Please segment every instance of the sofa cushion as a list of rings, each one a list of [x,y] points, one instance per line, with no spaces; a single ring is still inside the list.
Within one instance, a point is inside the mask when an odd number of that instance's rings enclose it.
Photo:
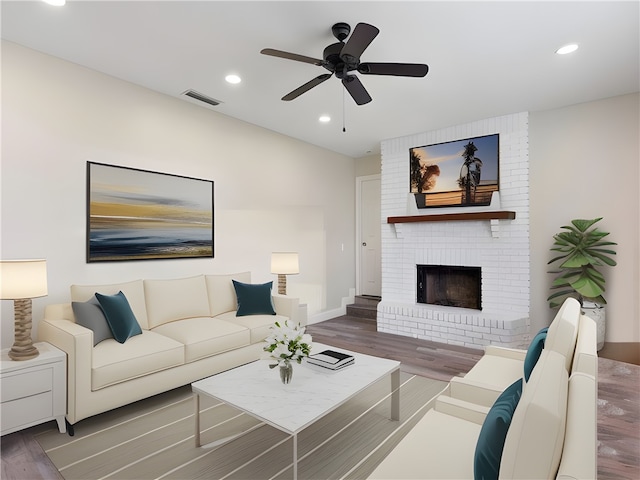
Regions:
[[[105,295],[98,293],[95,294],[105,315],[107,322],[115,340],[120,343],[124,343],[129,338],[142,333],[141,328],[124,294],[120,291],[117,295]]]
[[[401,441],[377,467],[368,479],[395,480],[411,479],[415,480],[436,479],[468,479],[473,478],[473,454],[481,427],[479,424],[430,409],[406,435]]]
[[[206,284],[204,275],[186,278],[165,280],[144,280],[144,287],[149,328],[151,329],[168,322],[187,318],[202,317],[210,315]]]
[[[505,442],[500,469],[500,478],[555,478],[561,458],[564,441],[567,405],[568,375],[565,357],[557,352],[544,348],[528,382],[524,386],[522,396],[514,414]],[[586,402],[594,399],[585,399]]]
[[[271,295],[272,282],[268,282],[263,284],[249,284],[233,280],[233,283],[236,294],[238,306],[237,311],[237,316],[254,315],[276,315]]]
[[[184,363],[184,346],[179,342],[150,331],[143,331],[141,335],[134,336],[123,344],[118,343],[113,339],[106,340],[93,347],[91,373],[92,390],[97,390],[112,385],[180,365]]]
[[[235,280],[246,283],[251,283],[251,272],[242,272],[240,273],[217,275],[205,275],[210,307],[210,315],[215,316],[227,312],[237,310],[237,303],[235,290],[232,281]]]
[[[71,301],[84,302],[88,300],[97,293],[108,295],[113,295],[121,291],[124,293],[133,312],[138,322],[142,329],[148,329],[147,315],[145,301],[144,289],[142,280],[138,280],[129,282],[116,284],[98,285],[71,285],[70,289],[71,297]]]
[[[580,311],[580,304],[575,298],[567,298],[561,306],[549,327],[545,344],[545,349],[556,351],[565,357],[566,367],[567,371],[570,371],[573,359],[573,354],[575,349],[579,323]]]
[[[93,345],[95,346],[102,341],[113,337],[113,336],[103,311],[96,297],[95,296],[84,302],[72,302],[72,307],[74,316],[76,323],[93,331]]]
[[[527,350],[524,361],[524,379],[526,383],[529,379],[530,375],[537,362],[544,347],[547,334],[548,327],[545,327],[536,334],[530,344]]]
[[[522,379],[518,379],[501,393],[487,414],[484,421],[479,435],[474,457],[474,479],[497,479],[505,440],[515,410],[522,394]]]
[[[202,358],[212,356],[224,352],[246,346],[250,344],[250,332],[247,328],[218,318],[204,317],[198,317],[166,323],[153,329],[153,332],[158,333],[174,340],[184,345],[185,349],[185,364]]]
[[[274,324],[276,322],[284,323],[288,318],[281,315],[260,315],[238,316],[237,317],[236,312],[227,312],[216,317],[217,318],[239,325],[246,327],[250,332],[250,340],[251,344],[259,343],[265,340],[270,333],[270,329]]]
[[[484,355],[462,379],[481,383],[492,386],[497,391],[493,397],[494,400],[497,396],[497,392],[503,391],[516,380],[523,377],[523,361],[518,359],[494,355]],[[487,406],[492,405],[489,402]]]

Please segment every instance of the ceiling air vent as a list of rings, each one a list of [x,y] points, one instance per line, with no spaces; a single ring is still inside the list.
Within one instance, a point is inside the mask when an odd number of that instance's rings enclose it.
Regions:
[[[216,106],[223,102],[212,98],[193,90],[187,90],[181,94],[190,97],[201,102],[203,102],[212,106]]]

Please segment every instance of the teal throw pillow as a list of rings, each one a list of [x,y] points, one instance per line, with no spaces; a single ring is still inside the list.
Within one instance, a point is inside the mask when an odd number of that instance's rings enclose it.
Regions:
[[[522,378],[520,378],[501,393],[486,416],[477,441],[474,459],[474,480],[497,480],[499,472],[502,454],[506,437],[513,415],[522,393]]]
[[[236,294],[238,307],[236,316],[260,315],[258,314],[271,315],[276,315],[272,300],[271,290],[273,282],[261,284],[247,284],[232,279]]]
[[[72,307],[76,323],[93,331],[93,344],[94,346],[106,339],[114,338],[102,309],[97,299],[93,297],[85,302],[72,302]]]
[[[115,340],[123,344],[127,339],[136,335],[142,334],[141,328],[124,294],[120,291],[117,295],[104,295],[97,292],[95,295],[102,308],[108,324]]]
[[[537,333],[529,345],[524,361],[524,376],[525,382],[528,382],[530,376],[539,358],[544,347],[548,329],[546,326]]]

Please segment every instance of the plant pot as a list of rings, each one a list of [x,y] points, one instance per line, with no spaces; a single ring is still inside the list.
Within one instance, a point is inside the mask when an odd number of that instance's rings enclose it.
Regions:
[[[291,381],[293,373],[293,366],[290,362],[286,361],[284,365],[280,365],[279,369],[280,373],[280,378],[283,384],[289,384]]]
[[[599,351],[603,348],[604,344],[606,329],[606,313],[605,306],[597,303],[586,300],[582,300],[582,313],[595,321],[597,328],[597,350]]]

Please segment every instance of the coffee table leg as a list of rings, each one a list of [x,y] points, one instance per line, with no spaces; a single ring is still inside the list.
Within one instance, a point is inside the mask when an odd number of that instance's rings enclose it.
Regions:
[[[397,369],[391,373],[391,393],[392,391],[391,400],[391,419],[398,421],[400,418],[400,371],[401,370]]]
[[[297,433],[294,433],[293,438],[293,476],[294,480],[297,480],[298,476],[298,456],[297,449],[298,445],[297,438]]]
[[[195,436],[194,434],[195,442],[195,447],[201,447],[200,432],[200,396],[196,393],[194,396],[194,406],[195,410],[194,414],[195,428]]]

